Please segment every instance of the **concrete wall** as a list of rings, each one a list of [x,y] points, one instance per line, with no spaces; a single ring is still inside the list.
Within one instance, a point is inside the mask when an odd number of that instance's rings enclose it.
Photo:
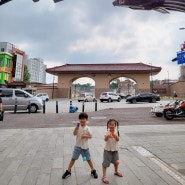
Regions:
[[[176,91],[178,98],[185,98],[185,81],[180,81],[174,84],[169,86],[169,93],[167,90],[168,87],[166,86],[154,86],[154,89],[157,90],[157,94],[158,93],[162,96],[173,96],[173,92]],[[64,88],[60,88],[56,86],[56,84],[55,83],[54,90],[54,98],[71,98],[70,95],[70,88],[68,87]],[[36,93],[44,93],[42,92],[48,93],[49,97],[52,98],[53,88],[53,86],[52,85],[48,86],[50,85],[45,86],[41,84],[40,85],[32,84],[32,88],[33,87],[37,88]],[[97,85],[95,90],[95,94],[96,98],[99,98],[100,93],[105,91],[109,91],[109,88],[101,86],[101,82],[100,84],[97,80]],[[137,92],[150,92],[150,89],[146,88],[146,86],[140,82],[139,81],[140,85],[144,85],[143,86],[139,86],[140,88],[141,89]],[[107,79],[109,79],[108,77]],[[145,81],[144,83],[146,83]],[[161,94],[160,92],[161,90]]]
[[[171,85],[170,86],[170,95],[173,96],[174,90],[177,94],[178,98],[185,98],[185,81],[180,81]]]

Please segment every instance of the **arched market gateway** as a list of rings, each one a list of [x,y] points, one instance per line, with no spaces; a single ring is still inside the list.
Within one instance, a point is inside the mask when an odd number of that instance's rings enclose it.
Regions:
[[[141,63],[110,63],[105,64],[101,63],[103,64],[66,64],[64,65],[46,69],[46,72],[58,76],[58,81],[57,88],[55,93],[55,97],[58,98],[71,98],[71,93],[72,83],[77,79],[83,77],[88,77],[94,80],[95,82],[95,97],[98,98],[101,92],[105,91],[109,91],[109,85],[111,81],[115,79],[120,77],[124,77],[129,78],[133,80],[137,83],[137,91],[140,92],[150,92],[150,75],[153,75],[152,76],[157,74],[161,71],[161,67],[158,67]]]

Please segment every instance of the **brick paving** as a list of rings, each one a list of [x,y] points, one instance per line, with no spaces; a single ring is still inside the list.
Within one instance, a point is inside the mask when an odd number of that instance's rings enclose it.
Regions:
[[[99,175],[99,179],[93,179],[90,175],[90,169],[86,162],[79,158],[72,170],[72,176],[63,180],[61,177],[63,173],[66,169],[70,160],[75,140],[75,138],[72,134],[72,127],[54,128],[15,129],[6,129],[0,130],[0,185],[7,185],[75,185],[103,184],[101,181],[101,170],[102,156],[104,143],[103,138],[103,134],[106,128],[101,126],[99,127],[92,127],[94,137],[90,140],[90,149],[94,165]],[[107,175],[111,183],[110,184],[116,185],[121,184],[126,185],[130,184],[135,185],[169,185],[179,185],[184,183],[183,172],[185,168],[185,143],[184,141],[185,125],[161,125],[159,126],[121,126],[120,129],[121,138],[120,143],[120,164],[119,169],[124,173],[124,177],[120,178],[113,175],[113,165],[110,166],[107,171]],[[134,146],[139,146],[151,152],[154,156],[153,158],[160,159],[167,165],[169,169],[173,169],[176,174],[181,173],[180,177],[182,182],[179,182],[153,162],[149,157],[143,156],[134,149]]]

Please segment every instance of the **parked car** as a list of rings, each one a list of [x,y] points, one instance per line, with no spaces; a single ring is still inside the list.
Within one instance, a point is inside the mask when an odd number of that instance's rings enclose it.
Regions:
[[[117,94],[112,92],[102,92],[99,99],[100,99],[101,102],[105,101],[109,102],[116,101],[120,102],[121,101],[121,97]]]
[[[141,93],[135,96],[130,96],[126,98],[126,102],[134,103],[139,102],[144,102],[155,103],[156,101],[160,101],[160,96],[156,94],[152,93]]]
[[[35,95],[36,97],[40,98],[44,101],[49,101],[49,97],[47,93],[39,93]]]
[[[17,105],[17,110],[30,110],[31,113],[34,113],[38,111],[36,110],[42,110],[43,106],[43,103],[41,99],[32,95],[29,93],[21,89],[2,88],[1,88],[0,89],[2,92],[1,98],[2,96],[3,110],[6,111],[14,111],[15,109],[15,105]]]
[[[126,95],[122,93],[116,93],[122,98],[120,99],[125,99],[126,97]]]
[[[92,102],[93,101],[94,102],[96,100],[92,93],[81,93],[78,98],[78,102],[82,101],[87,102]]]

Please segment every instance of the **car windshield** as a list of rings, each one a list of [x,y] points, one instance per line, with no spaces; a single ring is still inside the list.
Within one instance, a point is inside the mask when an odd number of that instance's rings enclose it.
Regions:
[[[86,95],[84,94],[80,94],[80,97],[84,97]]]
[[[100,95],[107,95],[107,93],[103,93]]]

